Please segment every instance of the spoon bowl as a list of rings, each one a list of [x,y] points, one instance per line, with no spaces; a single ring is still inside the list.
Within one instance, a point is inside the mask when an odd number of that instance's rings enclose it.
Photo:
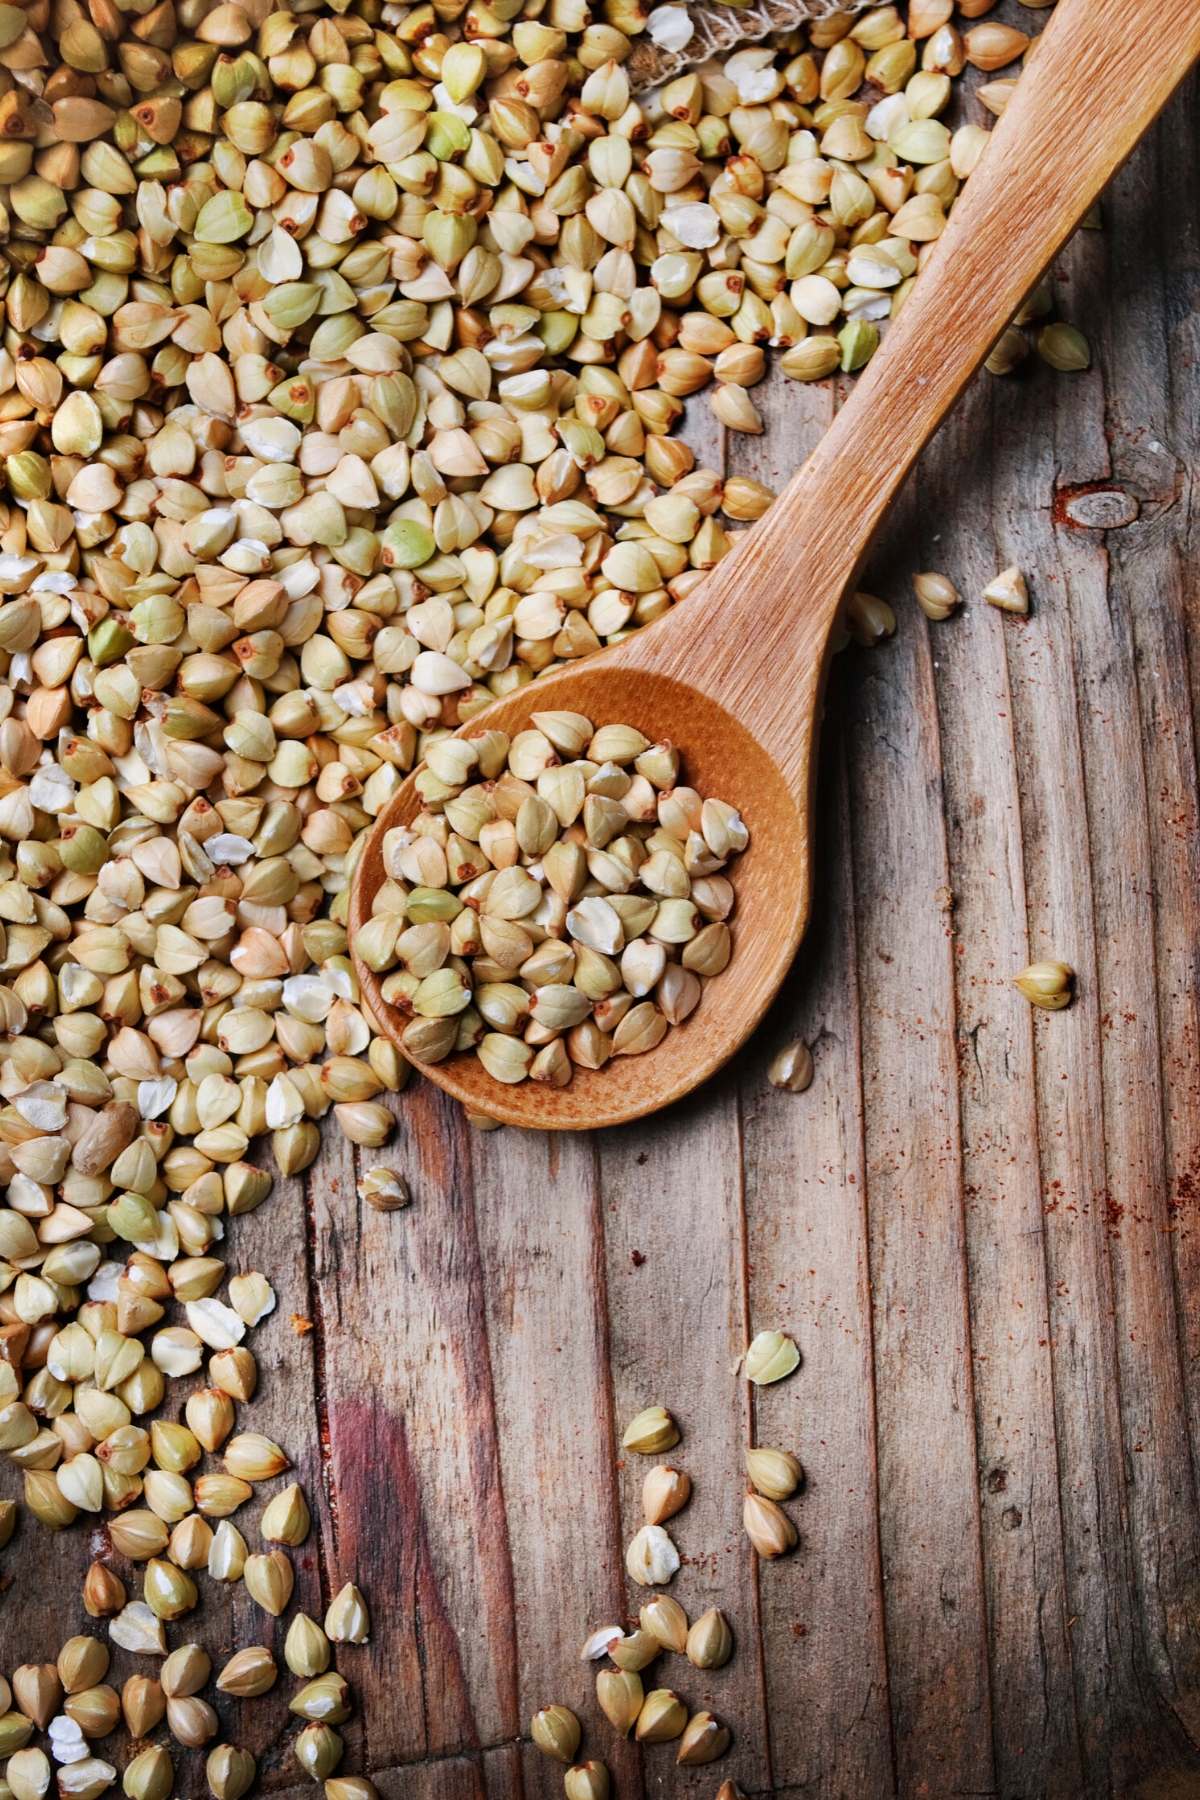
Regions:
[[[557,1089],[530,1080],[510,1087],[495,1081],[472,1052],[416,1067],[468,1107],[514,1125],[540,1129],[581,1129],[620,1124],[667,1106],[716,1072],[743,1044],[765,1012],[792,961],[806,925],[810,898],[807,810],[781,773],[778,764],[738,718],[685,682],[639,668],[623,646],[590,659],[583,667],[542,678],[482,711],[463,730],[468,738],[495,727],[513,734],[529,725],[531,712],[559,708],[582,712],[599,724],[616,720],[635,726],[654,741],[669,740],[682,749],[686,782],[737,807],[750,828],[750,843],[729,869],[737,897],[733,915],[734,955],[723,973],[705,981],[699,1006],[648,1055],[616,1057],[598,1071],[577,1068],[568,1087]],[[384,835],[422,810],[411,775],[379,816],[364,846],[350,897],[350,942],[370,916],[374,896],[386,878],[382,858]],[[397,1042],[409,1018],[381,997],[380,978],[355,957],[362,996],[381,1028]]]
[[[576,1070],[568,1087],[498,1084],[471,1054],[423,1070],[470,1108],[512,1124],[551,1129],[602,1127],[641,1117],[677,1099],[706,1079],[739,1048],[768,1006],[800,942],[810,904],[814,744],[830,641],[841,603],[890,504],[920,452],[1044,270],[1200,54],[1200,3],[1186,0],[1060,0],[982,156],[910,294],[828,433],[764,518],[682,604],[616,648],[536,680],[477,715],[464,730],[521,729],[535,709],[580,711],[599,725],[624,721],[681,750],[689,785],[736,805],[750,829],[750,846],[731,871],[737,896],[732,962],[705,986],[696,1012],[645,1056],[616,1058],[599,1071]],[[351,948],[381,882],[383,834],[420,810],[410,777],[376,821],[356,865],[349,909]],[[382,1028],[398,1040],[406,1021],[382,1000],[376,977],[355,958],[363,996]]]

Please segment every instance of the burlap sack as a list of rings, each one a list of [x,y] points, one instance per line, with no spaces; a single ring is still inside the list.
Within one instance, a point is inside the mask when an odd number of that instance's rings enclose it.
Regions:
[[[642,91],[712,57],[726,55],[741,43],[759,41],[775,31],[785,30],[808,19],[861,10],[879,0],[755,0],[751,5],[727,5],[713,1],[688,7],[695,33],[689,43],[680,51],[663,50],[646,36],[638,38],[626,66],[634,91]]]

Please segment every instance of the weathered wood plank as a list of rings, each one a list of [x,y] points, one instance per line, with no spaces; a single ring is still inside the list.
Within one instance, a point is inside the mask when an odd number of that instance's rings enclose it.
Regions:
[[[1194,1325],[1197,1272],[1186,1212],[1188,1176],[1197,1159],[1195,986],[1196,914],[1196,753],[1187,678],[1188,510],[1196,466],[1195,408],[1181,408],[1172,370],[1195,338],[1195,298],[1200,285],[1197,220],[1183,220],[1179,238],[1159,214],[1137,203],[1176,158],[1196,164],[1195,134],[1180,129],[1186,114],[1177,108],[1116,193],[1120,240],[1134,255],[1117,254],[1114,233],[1107,234],[1103,282],[1112,301],[1099,318],[1105,383],[1105,436],[1114,478],[1138,503],[1137,521],[1107,537],[1114,629],[1120,633],[1119,675],[1130,692],[1131,731],[1137,731],[1145,802],[1137,821],[1122,824],[1123,839],[1145,831],[1148,880],[1131,882],[1139,929],[1126,939],[1126,954],[1140,963],[1139,992],[1121,997],[1120,1025],[1106,1040],[1128,1133],[1139,1138],[1152,1175],[1124,1201],[1131,1231],[1122,1233],[1132,1296],[1142,1304],[1127,1327],[1128,1355],[1138,1359],[1143,1416],[1131,1415],[1140,1438],[1153,1431],[1154,1458],[1135,1448],[1131,1461],[1138,1485],[1154,1484],[1153,1517],[1140,1535],[1152,1567],[1143,1578],[1155,1685],[1194,1743],[1200,1738],[1200,1690],[1195,1663],[1195,1592],[1187,1573],[1196,1558]],[[1132,418],[1132,400],[1145,395],[1139,425]],[[1134,269],[1143,264],[1147,286],[1138,294]]]
[[[861,1005],[863,1096],[875,1350],[883,1575],[888,1602],[887,1641],[900,1791],[987,1792],[992,1784],[991,1726],[973,1417],[972,1375],[959,1158],[952,956],[937,892],[949,883],[938,774],[939,749],[932,672],[923,637],[911,630],[857,660],[847,705],[851,777],[858,799],[852,814],[855,917],[859,967],[871,974]],[[938,1506],[932,1511],[926,1445],[937,1462]]]
[[[739,1649],[725,1669],[702,1675],[681,1658],[667,1657],[653,1665],[651,1684],[675,1688],[695,1711],[707,1705],[734,1729],[734,1745],[719,1770],[753,1792],[772,1786],[758,1651],[760,1625],[752,1551],[741,1530],[742,1458],[749,1439],[750,1405],[746,1383],[734,1371],[749,1333],[741,1221],[740,1156],[736,1103],[728,1081],[682,1104],[658,1124],[607,1135],[602,1172],[614,1400],[618,1430],[646,1405],[663,1404],[678,1418],[683,1442],[663,1459],[624,1454],[621,1476],[621,1518],[624,1544],[642,1524],[641,1489],[646,1470],[661,1459],[687,1470],[694,1484],[689,1506],[667,1525],[685,1563],[670,1589],[693,1619],[714,1604],[727,1612]],[[645,1752],[647,1787],[657,1788],[671,1751],[657,1746]],[[629,1586],[627,1607],[634,1612],[653,1592]]]
[[[807,1360],[795,1384],[756,1397],[755,1441],[787,1443],[790,1434],[810,1469],[804,1493],[791,1508],[803,1540],[798,1555],[759,1572],[773,1774],[777,1789],[797,1780],[816,1793],[885,1790],[893,1780],[879,1553],[872,1350],[861,1115],[861,1071],[841,702],[844,665],[837,665],[823,759],[817,915],[785,993],[740,1071],[751,1312],[760,1323],[794,1318]],[[755,389],[766,434],[731,439],[732,466],[778,489],[807,455],[831,419],[839,395],[824,387],[791,387],[776,380]],[[819,1068],[815,1090],[799,1102],[777,1095],[763,1082],[770,1049],[798,1034],[816,1046]],[[812,1457],[807,1457],[809,1420],[821,1422]]]
[[[336,1482],[337,1553],[342,1580],[358,1569],[377,1571],[373,1669],[365,1697],[372,1759],[377,1765],[486,1746],[514,1737],[519,1729],[514,1653],[513,1588],[488,1355],[482,1267],[474,1217],[467,1125],[433,1090],[424,1086],[403,1097],[398,1147],[359,1155],[360,1167],[392,1162],[408,1173],[417,1199],[410,1210],[383,1215],[358,1202],[354,1153],[332,1130],[308,1184],[315,1229],[315,1291],[319,1302],[331,1468]]]
[[[1103,792],[1128,793],[1130,775],[1118,718],[1094,719],[1091,683],[1100,675],[1111,681],[1119,651],[1088,625],[1108,613],[1096,576],[1089,582],[1086,555],[1061,532],[1042,565],[1039,598],[1029,622],[1008,633],[1028,882],[1030,940],[1035,953],[1062,954],[1080,970],[1081,998],[1061,1022],[1040,1018],[1035,1025],[1040,1144],[1048,1221],[1048,1266],[1053,1285],[1051,1312],[1058,1392],[1071,1398],[1060,1407],[1062,1491],[1078,1707],[1089,1779],[1098,1792],[1125,1792],[1137,1778],[1174,1759],[1178,1750],[1155,1697],[1141,1607],[1146,1604],[1130,1520],[1143,1504],[1132,1488],[1138,1429],[1125,1432],[1126,1456],[1113,1453],[1123,1434],[1123,1385],[1130,1376],[1122,1254],[1108,1241],[1116,1220],[1111,1185],[1119,1159],[1120,1094],[1129,1072],[1114,1068],[1103,1047],[1111,1013],[1110,934],[1123,929],[1108,884],[1137,861],[1138,844],[1130,838],[1138,804],[1136,786],[1120,828],[1105,830]],[[1030,444],[1021,473],[1004,467],[1017,493],[1048,495],[1066,454],[1087,454],[1086,410],[1049,395],[1062,437]],[[1047,399],[1031,390],[1014,393],[1014,409]],[[1103,1701],[1096,1687],[1095,1655],[1107,1662]],[[999,559],[1020,544],[1012,525]],[[1155,1453],[1170,1462],[1170,1445],[1156,1443]],[[1132,976],[1128,969],[1117,980],[1124,990]]]
[[[970,1289],[976,1439],[987,1603],[997,1785],[1000,1792],[1076,1795],[1081,1781],[1070,1673],[1040,1173],[1032,1080],[1033,1032],[1029,1005],[1012,986],[1012,975],[1029,961],[1024,871],[1003,618],[976,599],[995,569],[989,529],[990,494],[979,476],[962,480],[996,397],[992,379],[977,383],[920,471],[894,538],[896,571],[949,569],[968,602],[952,620],[925,626],[906,580],[888,588],[906,631],[927,632],[937,688],[944,797],[950,853],[950,890],[940,898],[954,946],[962,1183]],[[1032,514],[1027,536],[1045,536],[1044,514]]]
[[[1152,905],[1153,870],[1130,613],[1142,584],[1114,578],[1110,561],[1091,534],[1061,527],[1080,675],[1080,735],[1084,761],[1097,928],[1101,1068],[1105,1088],[1106,1222],[1114,1289],[1124,1451],[1128,1470],[1131,1550],[1136,1572],[1143,1679],[1161,1708],[1177,1711],[1186,1730],[1199,1724],[1200,1647],[1195,1637],[1196,1597],[1191,1571],[1200,1552],[1195,1480],[1187,1434],[1168,1236]],[[1072,448],[1110,467],[1103,402],[1104,369],[1117,360],[1102,351],[1101,376],[1086,392],[1095,403],[1092,444],[1077,415],[1072,421]],[[1111,257],[1107,235],[1078,244],[1080,280],[1094,291],[1102,286]],[[1141,170],[1134,168],[1117,183],[1112,202],[1119,219],[1143,194]],[[1060,478],[1078,478],[1090,465],[1074,469],[1062,457]]]
[[[580,1661],[581,1645],[593,1629],[624,1622],[624,1577],[617,1510],[616,1443],[608,1365],[604,1236],[594,1146],[584,1138],[500,1132],[475,1138],[472,1147],[480,1244],[488,1272],[487,1312],[509,1534],[521,1582],[515,1598],[516,1671],[522,1732],[538,1709],[557,1702],[571,1707],[585,1727],[584,1755],[606,1760],[626,1794],[638,1791],[638,1758],[633,1745],[617,1741],[594,1700],[595,1664]],[[534,1752],[524,1763],[525,1792],[555,1800],[561,1795],[561,1767]]]
[[[1200,220],[1190,208],[1172,221],[1135,204],[1121,213],[1121,229],[1137,248],[1134,259],[1113,258],[1107,273],[1110,313],[1103,316],[1107,356],[1119,353],[1122,378],[1108,386],[1106,426],[1114,481],[1138,503],[1138,526],[1107,536],[1114,580],[1125,594],[1135,654],[1154,873],[1152,895],[1162,1078],[1162,1128],[1166,1154],[1165,1198],[1175,1267],[1176,1318],[1193,1456],[1200,1450],[1200,1312],[1193,1299],[1200,1290],[1200,1241],[1195,1228],[1200,1189],[1200,1084],[1197,1079],[1198,1013],[1196,895],[1200,885],[1195,698],[1200,688],[1193,670],[1200,648],[1190,628],[1200,613],[1200,579],[1190,545],[1198,453],[1195,408],[1185,404],[1190,382],[1176,375],[1200,365]],[[1167,113],[1144,162],[1152,183],[1176,167],[1187,180],[1200,163],[1192,110],[1180,104]]]
[[[327,1502],[327,1473],[320,1412],[312,1400],[319,1387],[319,1339],[306,1328],[313,1313],[313,1289],[303,1181],[277,1178],[272,1193],[254,1213],[228,1224],[228,1258],[231,1273],[258,1268],[270,1278],[277,1294],[276,1312],[247,1338],[259,1363],[260,1384],[252,1404],[239,1409],[239,1428],[260,1429],[284,1446],[295,1466],[283,1479],[297,1478],[309,1499],[314,1527],[304,1547],[289,1552],[296,1572],[295,1605],[320,1621],[332,1592],[329,1578],[335,1551],[333,1521]],[[291,1614],[276,1622],[250,1600],[241,1583],[231,1584],[224,1596],[201,1576],[203,1587],[201,1613],[216,1668],[236,1650],[258,1642],[272,1649],[283,1676],[270,1694],[255,1700],[222,1701],[219,1708],[226,1737],[257,1756],[265,1785],[295,1781],[298,1772],[289,1750],[299,1722],[287,1713],[287,1700],[296,1686],[283,1664],[283,1644]],[[232,1519],[253,1552],[263,1548],[256,1527],[265,1502],[257,1496]],[[361,1717],[344,1729],[352,1757],[361,1755]],[[202,1757],[192,1757],[197,1792],[202,1778]],[[283,1483],[268,1484],[267,1496]]]
[[[751,1301],[758,1322],[792,1321],[806,1361],[792,1381],[761,1396],[756,1407],[756,1441],[794,1450],[807,1467],[805,1489],[788,1508],[802,1536],[797,1554],[760,1572],[774,1773],[778,1785],[818,1794],[890,1792],[893,1779],[879,1550],[872,1337],[860,1092],[859,1002],[856,984],[844,761],[836,707],[824,751],[818,911],[794,974],[757,1043],[742,1083]],[[813,1087],[798,1097],[775,1091],[764,1080],[769,1051],[796,1036],[813,1045],[816,1066]]]

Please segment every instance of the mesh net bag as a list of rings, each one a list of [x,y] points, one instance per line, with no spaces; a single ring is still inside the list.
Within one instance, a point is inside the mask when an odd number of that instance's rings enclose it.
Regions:
[[[753,0],[749,5],[721,4],[716,0],[688,8],[694,35],[681,50],[669,50],[656,45],[647,37],[638,38],[626,66],[633,90],[640,92],[712,57],[729,54],[738,44],[757,41],[815,18],[860,11],[879,0]]]

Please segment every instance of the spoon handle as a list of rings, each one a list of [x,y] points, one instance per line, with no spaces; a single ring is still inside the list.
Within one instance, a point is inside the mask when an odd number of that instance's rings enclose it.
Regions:
[[[674,631],[675,616],[619,652],[643,667],[680,675],[750,721],[792,785],[803,792],[811,780],[812,735],[832,624],[880,521],[915,460],[1042,272],[1200,55],[1200,0],[1061,0],[913,290],[836,420],[763,520],[716,569],[687,605],[688,632]]]

